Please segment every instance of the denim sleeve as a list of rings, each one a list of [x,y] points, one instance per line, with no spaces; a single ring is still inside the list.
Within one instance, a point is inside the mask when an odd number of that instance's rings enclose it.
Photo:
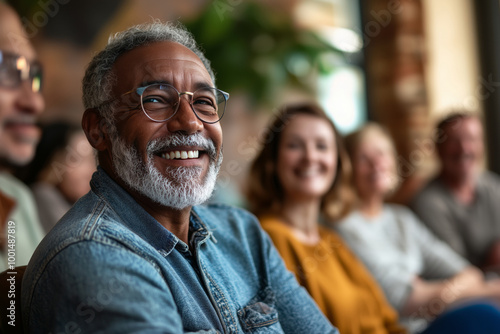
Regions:
[[[270,273],[271,285],[276,294],[276,302],[281,325],[285,333],[294,333],[301,334],[305,333],[314,334],[339,334],[338,330],[334,327],[330,323],[304,288],[300,286],[295,277],[291,272],[287,270],[284,262],[275,248],[267,234],[264,234],[264,242],[267,252]]]
[[[28,318],[29,333],[140,333],[183,333],[182,321],[169,288],[153,264],[136,254],[111,245],[88,241],[84,241],[71,245],[60,252],[49,262],[38,280],[36,289],[39,293],[33,296]],[[197,333],[219,333],[215,330],[208,328]]]

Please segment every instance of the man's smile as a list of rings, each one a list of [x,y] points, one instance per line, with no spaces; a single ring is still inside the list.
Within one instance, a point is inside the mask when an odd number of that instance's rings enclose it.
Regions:
[[[185,159],[189,159],[198,158],[199,156],[199,152],[198,150],[190,151],[192,150],[188,151],[176,151],[166,152],[161,154],[161,157],[165,159],[180,159],[184,160]]]

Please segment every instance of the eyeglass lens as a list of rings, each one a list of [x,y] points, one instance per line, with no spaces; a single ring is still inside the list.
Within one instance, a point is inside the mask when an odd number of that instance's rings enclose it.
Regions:
[[[42,78],[42,67],[36,62],[32,63],[28,62],[25,57],[20,56],[10,53],[0,51],[0,86],[8,88],[16,88],[20,86],[24,80],[29,80],[33,92],[38,92],[41,90]]]
[[[144,90],[141,97],[141,101],[144,112],[153,120],[158,121],[166,121],[174,115],[179,107],[181,95],[187,95],[191,105],[197,116],[201,120],[208,123],[216,122],[220,120],[224,114],[226,102],[226,98],[222,92],[215,88],[201,88],[192,93],[179,93],[174,87],[166,84],[159,84],[149,86]]]

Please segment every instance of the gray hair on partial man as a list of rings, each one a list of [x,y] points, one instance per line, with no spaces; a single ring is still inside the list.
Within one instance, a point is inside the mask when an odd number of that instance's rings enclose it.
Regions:
[[[151,23],[136,25],[124,31],[117,33],[109,38],[107,46],[93,57],[87,68],[82,82],[83,98],[83,104],[86,109],[98,107],[100,115],[107,121],[108,125],[113,126],[113,113],[111,112],[109,104],[104,103],[111,99],[111,90],[116,78],[111,71],[114,64],[119,56],[129,51],[139,47],[157,42],[169,41],[178,43],[188,48],[198,56],[207,70],[215,85],[215,76],[208,60],[198,46],[191,33],[180,23],[162,23],[159,19]]]

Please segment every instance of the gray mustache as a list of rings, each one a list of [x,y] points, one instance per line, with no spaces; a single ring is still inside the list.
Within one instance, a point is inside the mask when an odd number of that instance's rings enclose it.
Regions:
[[[147,150],[148,154],[153,154],[162,151],[171,150],[176,147],[181,146],[196,146],[207,152],[211,160],[216,160],[217,154],[215,145],[212,140],[205,137],[198,133],[192,135],[174,134],[168,137],[156,139],[148,143]]]

